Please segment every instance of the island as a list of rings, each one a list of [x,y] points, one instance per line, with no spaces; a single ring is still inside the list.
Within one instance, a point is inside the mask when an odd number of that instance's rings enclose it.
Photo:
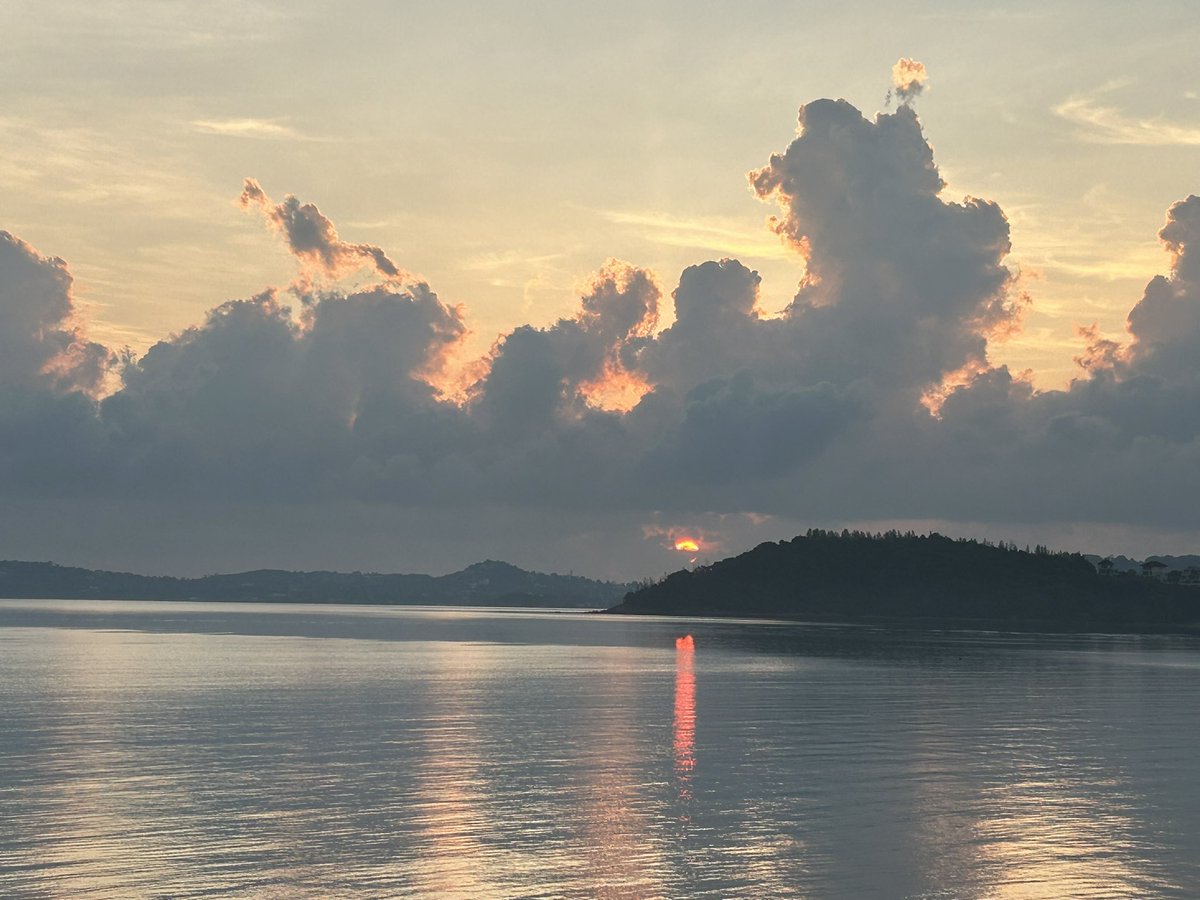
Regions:
[[[841,532],[813,529],[791,540],[765,543],[737,556],[690,570],[681,570],[631,591],[609,613],[790,619],[813,621],[938,623],[1019,630],[1155,632],[1200,631],[1200,587],[1096,565],[1078,553],[1055,553],[1042,546],[1021,549],[1012,544],[950,538],[939,534]]]

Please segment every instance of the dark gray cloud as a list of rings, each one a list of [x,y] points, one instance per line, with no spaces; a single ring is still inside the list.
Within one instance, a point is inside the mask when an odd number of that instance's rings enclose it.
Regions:
[[[420,467],[453,450],[459,433],[453,426],[444,431],[440,420],[461,418],[456,408],[442,403],[424,376],[465,333],[457,313],[441,303],[425,284],[413,284],[403,289],[381,286],[345,295],[325,295],[308,307],[299,322],[271,290],[249,300],[228,302],[212,311],[205,323],[152,347],[143,358],[122,368],[122,388],[102,401],[99,412],[118,457],[129,461],[142,484],[173,493],[223,493],[233,497],[261,495],[279,500],[327,497],[354,490],[366,470],[386,481],[381,473],[405,471],[421,482]]]
[[[43,257],[25,242],[6,231],[0,231],[0,385],[32,387],[40,386],[66,390],[92,391],[96,388],[109,361],[108,351],[100,345],[86,340],[77,322],[71,292],[72,278],[63,259]]]
[[[690,267],[683,272],[673,294],[676,322],[659,335],[652,348],[643,353],[642,366],[656,385],[683,395],[693,387],[715,378],[729,377],[743,370],[753,370],[762,375],[788,348],[775,337],[782,337],[783,330],[761,320],[756,309],[760,276],[736,260],[725,259]]]
[[[240,200],[243,208],[259,208],[267,219],[285,238],[290,250],[317,274],[336,279],[366,265],[375,269],[380,275],[390,279],[400,279],[404,274],[387,256],[382,249],[374,245],[348,243],[341,240],[332,222],[313,204],[301,202],[290,194],[280,204],[274,204],[255,179],[246,178]]]
[[[1084,373],[1067,390],[1036,392],[1003,369],[985,371],[948,398],[942,413],[947,434],[989,453],[998,477],[1019,490],[996,501],[1031,519],[1074,518],[1083,521],[1131,522],[1192,530],[1200,527],[1200,511],[1194,502],[1200,483],[1200,360],[1195,351],[1200,334],[1200,289],[1195,262],[1200,246],[1200,198],[1193,196],[1171,207],[1160,236],[1173,261],[1168,275],[1153,277],[1129,315],[1127,344],[1098,338],[1093,330],[1084,329],[1089,348],[1080,358]]]
[[[228,528],[292,561],[281,540],[260,538],[269,524],[322,552],[324,565],[357,558],[352,546],[381,547],[375,528],[383,521],[408,543],[379,568],[421,568],[434,533],[420,523],[437,521],[439,547],[461,540],[458,561],[484,556],[485,533],[519,520],[522,539],[540,548],[515,561],[541,559],[552,548],[609,575],[614,529],[639,534],[705,517],[710,529],[763,528],[763,514],[812,524],[871,519],[1102,523],[1200,529],[1200,480],[1200,198],[1174,204],[1160,235],[1172,261],[1132,308],[1124,342],[1083,330],[1079,378],[1065,391],[1041,391],[988,359],[989,342],[1018,327],[1024,299],[1007,264],[1009,226],[998,205],[981,199],[949,200],[916,114],[907,104],[869,120],[846,101],[818,100],[800,109],[800,135],[749,177],[756,195],[779,206],[773,228],[804,257],[808,271],[783,314],[764,317],[758,306],[759,275],[735,259],[704,262],[684,270],[670,296],[675,320],[658,332],[662,292],[652,272],[609,259],[582,292],[576,312],[547,327],[520,326],[500,338],[462,395],[443,391],[446,366],[467,332],[464,316],[370,245],[347,243],[315,206],[290,196],[277,205],[249,178],[241,202],[262,210],[299,260],[302,277],[287,293],[273,290],[216,307],[205,321],[122,361],[86,338],[75,319],[66,265],[0,233],[0,493],[46,529],[45,546],[70,539],[72,503],[94,539],[98,509],[161,548],[163,509],[183,519],[229,511]],[[208,547],[215,567],[236,558],[203,523],[178,527]],[[335,279],[366,266],[381,283],[347,293]]]
[[[1142,298],[1129,314],[1128,329],[1133,339],[1129,351],[1129,366],[1132,371],[1159,376],[1170,380],[1195,383],[1200,374],[1200,366],[1197,362],[1200,345],[1200,197],[1193,195],[1169,208],[1166,224],[1158,235],[1173,257],[1170,277],[1158,276],[1149,283]]]
[[[498,433],[529,436],[588,417],[590,395],[602,393],[606,383],[631,378],[641,353],[654,342],[651,333],[657,321],[660,291],[651,273],[611,258],[592,280],[574,317],[563,319],[548,329],[521,327],[504,337],[493,351],[486,376],[475,386],[467,412]]]
[[[750,175],[758,196],[777,200],[783,214],[774,227],[804,253],[809,272],[787,313],[803,346],[801,364],[822,376],[843,382],[863,377],[899,388],[923,387],[964,366],[984,363],[988,334],[1013,327],[1020,312],[1019,296],[1012,290],[1013,275],[1003,262],[1010,249],[1008,224],[997,204],[970,198],[960,203],[948,202],[939,195],[944,187],[915,113],[908,106],[870,122],[846,101],[819,100],[804,107],[800,113],[801,134],[783,154],[774,154],[766,167]]]

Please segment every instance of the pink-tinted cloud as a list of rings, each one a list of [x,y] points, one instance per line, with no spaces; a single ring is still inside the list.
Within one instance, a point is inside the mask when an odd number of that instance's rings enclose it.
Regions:
[[[894,65],[892,69],[892,91],[901,104],[906,104],[910,102],[922,93],[928,79],[928,74],[924,64],[916,60],[901,57]]]
[[[98,389],[113,357],[108,350],[99,344],[88,341],[80,324],[71,291],[73,280],[63,259],[44,257],[28,244],[8,232],[0,231],[0,384],[38,386],[49,386],[59,390],[75,390],[90,393]]]

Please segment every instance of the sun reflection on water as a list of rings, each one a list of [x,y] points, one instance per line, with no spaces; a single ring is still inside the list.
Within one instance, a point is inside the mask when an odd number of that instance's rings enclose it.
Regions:
[[[696,762],[695,755],[695,730],[696,726],[694,662],[695,646],[693,637],[688,635],[676,639],[676,666],[673,741],[675,774],[678,780],[678,793],[681,801],[691,800],[691,779]]]

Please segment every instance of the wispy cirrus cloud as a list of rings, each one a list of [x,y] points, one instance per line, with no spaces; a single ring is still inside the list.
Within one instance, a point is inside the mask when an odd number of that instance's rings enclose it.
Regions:
[[[519,268],[526,271],[543,267],[563,259],[564,253],[532,254],[515,251],[501,253],[493,252],[484,253],[465,259],[462,264],[463,268],[478,271],[492,271],[511,268]]]
[[[1200,146],[1200,125],[1179,124],[1159,118],[1134,118],[1113,107],[1101,105],[1094,98],[1076,95],[1053,107],[1054,113],[1080,127],[1079,135],[1082,140],[1095,143],[1120,144],[1150,146]]]
[[[738,223],[710,218],[700,219],[685,218],[657,212],[618,210],[600,210],[598,214],[613,224],[631,226],[646,240],[674,247],[706,250],[726,255],[795,260],[795,253],[784,246],[778,238],[762,232],[761,227],[750,230],[739,227]]]
[[[291,127],[269,119],[245,118],[193,120],[189,125],[198,132],[222,136],[247,138],[261,140],[294,140],[310,141],[318,139],[301,133]]]

